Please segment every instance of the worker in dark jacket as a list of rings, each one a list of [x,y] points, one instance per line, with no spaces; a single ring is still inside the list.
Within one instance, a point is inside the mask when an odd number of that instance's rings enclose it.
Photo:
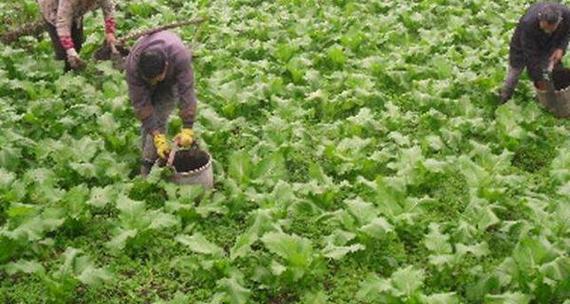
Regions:
[[[166,138],[166,127],[168,119],[175,106],[175,99],[178,99],[179,115],[183,124],[182,130],[176,137],[175,142],[181,147],[189,147],[193,141],[193,133],[192,129],[196,113],[196,98],[194,88],[194,78],[191,63],[192,58],[191,53],[184,45],[179,36],[167,31],[163,31],[140,38],[131,51],[127,59],[127,80],[130,99],[137,117],[141,122],[143,164],[141,170],[141,174],[147,175],[157,158],[167,158],[170,150],[170,146]]]
[[[511,98],[516,87],[521,74],[526,66],[530,77],[537,89],[544,90],[545,86],[543,72],[548,69],[553,70],[551,69],[560,64],[568,44],[570,36],[570,11],[565,5],[556,3],[538,3],[530,7],[527,12],[519,21],[514,33],[510,44],[509,65],[508,74],[503,87],[500,93],[500,100],[502,104]]]

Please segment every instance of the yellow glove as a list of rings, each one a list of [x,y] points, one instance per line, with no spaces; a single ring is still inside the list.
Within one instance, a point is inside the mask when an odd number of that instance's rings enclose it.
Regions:
[[[165,134],[163,134],[157,133],[153,138],[155,147],[159,156],[159,157],[164,159],[168,157],[168,155],[170,152],[170,146],[167,141]]]
[[[175,140],[178,144],[179,146],[184,147],[189,147],[191,146],[193,142],[193,138],[194,134],[192,129],[188,128],[183,128],[181,132],[176,136]]]

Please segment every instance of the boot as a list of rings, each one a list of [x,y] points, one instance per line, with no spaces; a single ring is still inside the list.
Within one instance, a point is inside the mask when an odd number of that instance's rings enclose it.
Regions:
[[[498,103],[500,104],[504,104],[512,98],[513,92],[511,91],[509,92],[503,88],[498,93]]]
[[[154,164],[154,162],[149,160],[144,159],[142,162],[141,166],[140,171],[141,176],[146,177],[150,172]]]

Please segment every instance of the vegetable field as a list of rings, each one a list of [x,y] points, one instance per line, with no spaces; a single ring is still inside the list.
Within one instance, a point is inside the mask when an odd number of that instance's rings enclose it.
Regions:
[[[455,0],[402,1],[297,0],[134,0],[117,2],[118,34],[197,17],[208,17],[205,23],[176,30],[193,50],[199,116],[194,129],[201,145],[214,155],[216,187],[212,192],[165,182],[165,170],[154,170],[146,180],[138,176],[140,161],[140,124],[131,109],[124,75],[106,62],[90,61],[86,72],[62,74],[63,64],[54,60],[49,36],[25,37],[12,46],[0,45],[0,303],[307,303],[489,303],[570,303],[570,121],[557,119],[537,105],[531,83],[525,75],[512,101],[498,107],[495,95],[505,76],[509,41],[516,22],[528,5],[525,1]],[[0,2],[1,31],[40,16],[34,0]],[[87,40],[81,56],[87,60],[103,40],[101,12],[85,17]],[[182,122],[173,114],[170,124],[170,138],[178,131]]]

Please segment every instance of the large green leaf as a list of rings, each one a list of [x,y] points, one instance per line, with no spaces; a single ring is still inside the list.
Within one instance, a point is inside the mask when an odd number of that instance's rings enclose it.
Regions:
[[[228,278],[223,278],[217,282],[218,286],[224,291],[227,302],[231,304],[246,304],[251,294],[251,291],[243,286],[241,282],[240,275],[233,274]]]
[[[191,236],[185,235],[178,235],[175,239],[182,244],[188,247],[191,251],[202,254],[213,255],[224,255],[224,250],[213,243],[209,241],[200,233],[196,233]]]
[[[404,295],[409,297],[413,295],[424,283],[425,274],[423,270],[413,269],[415,268],[411,266],[407,266],[409,267],[401,268],[394,272],[391,277],[392,284],[395,290],[396,290],[395,294],[399,296],[400,295]]]
[[[296,235],[290,235],[283,232],[269,232],[262,236],[261,240],[269,251],[279,256],[288,262],[289,264],[302,270],[308,270],[313,260],[313,250],[311,241],[308,239],[300,237]]]

